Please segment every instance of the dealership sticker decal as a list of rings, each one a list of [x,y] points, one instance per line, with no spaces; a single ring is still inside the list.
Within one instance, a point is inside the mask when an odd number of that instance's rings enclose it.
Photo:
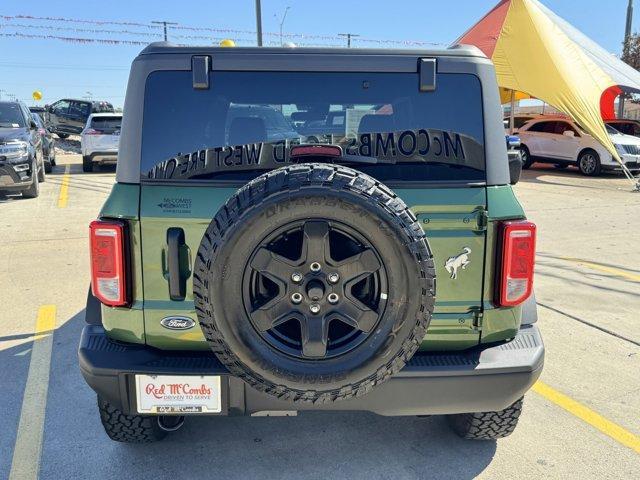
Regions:
[[[219,376],[164,376],[136,375],[137,413],[162,414],[173,413],[178,414],[201,413],[220,413],[222,409],[221,398],[221,382]]]
[[[170,213],[187,214],[191,213],[192,203],[192,198],[176,197],[164,197],[161,203],[157,204],[162,210],[163,213]]]

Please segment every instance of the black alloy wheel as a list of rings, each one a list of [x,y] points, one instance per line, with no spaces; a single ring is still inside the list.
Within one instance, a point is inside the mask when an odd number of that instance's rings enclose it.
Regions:
[[[387,281],[386,270],[377,252],[361,233],[348,226],[334,221],[314,220],[293,222],[278,229],[260,243],[245,268],[244,289],[245,308],[254,327],[273,348],[300,359],[329,358],[346,353],[361,344],[378,323],[386,303]]]

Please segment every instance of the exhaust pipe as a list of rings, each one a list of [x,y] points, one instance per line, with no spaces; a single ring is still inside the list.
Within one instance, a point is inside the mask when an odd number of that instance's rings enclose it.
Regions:
[[[183,416],[159,416],[157,419],[158,425],[161,429],[167,432],[172,432],[176,431],[182,427],[184,423],[185,417]]]

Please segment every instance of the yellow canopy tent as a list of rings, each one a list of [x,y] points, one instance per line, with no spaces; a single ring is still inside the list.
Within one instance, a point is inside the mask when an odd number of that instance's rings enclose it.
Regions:
[[[504,104],[511,102],[512,100],[515,101],[532,98],[531,96],[523,92],[518,91],[514,91],[510,89],[499,87],[501,103]]]
[[[476,45],[494,62],[499,86],[510,91],[520,92],[544,101],[569,115],[604,146],[620,162],[620,157],[605,129],[603,118],[615,118],[613,102],[622,91],[640,91],[640,73],[615,57],[587,37],[536,0],[502,0],[484,17],[453,43]],[[631,174],[624,168],[626,175]]]

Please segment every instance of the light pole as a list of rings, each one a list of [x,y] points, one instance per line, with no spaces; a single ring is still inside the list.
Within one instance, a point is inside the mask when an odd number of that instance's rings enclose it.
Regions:
[[[262,32],[261,9],[261,1],[259,0],[255,0],[256,20],[257,41],[257,45],[261,48],[263,44],[262,39]]]
[[[628,0],[628,4],[626,17],[625,34],[623,47],[623,51],[627,47],[632,28],[633,6],[633,0]],[[624,102],[625,104],[624,94],[621,94],[619,98],[618,111],[618,118],[624,118]]]
[[[175,22],[161,21],[153,21],[150,23],[154,24],[163,25],[164,37],[164,41],[167,42],[168,40],[168,35],[167,26],[170,25],[177,25],[177,23]]]
[[[283,26],[288,12],[290,8],[290,6],[287,6],[284,12],[282,19],[280,23],[280,45],[283,46]]]

